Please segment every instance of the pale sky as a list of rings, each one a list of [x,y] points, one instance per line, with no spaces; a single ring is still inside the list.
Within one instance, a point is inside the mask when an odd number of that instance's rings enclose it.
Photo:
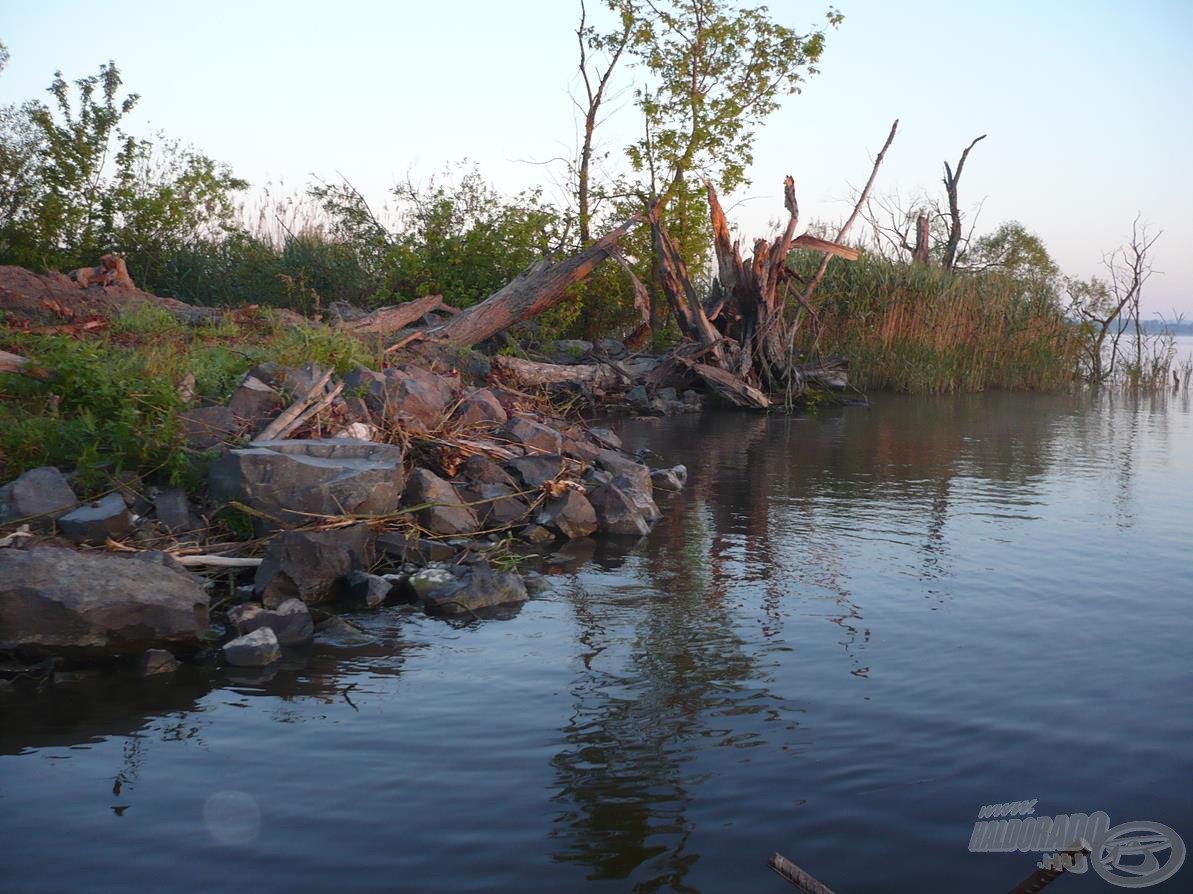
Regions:
[[[904,3],[838,0],[846,22],[829,35],[820,73],[767,122],[758,138],[752,185],[729,215],[750,238],[780,214],[782,176],[794,175],[804,220],[844,218],[850,185],[861,185],[894,117],[901,125],[876,191],[938,189],[943,159],[953,160],[975,135],[989,134],[970,155],[960,189],[964,206],[985,200],[978,231],[1015,218],[1041,236],[1066,274],[1097,273],[1102,254],[1124,241],[1137,212],[1163,234],[1154,251],[1156,272],[1144,296],[1148,313],[1193,312],[1193,115],[1193,1],[1106,2],[990,0]],[[13,56],[0,81],[0,104],[41,96],[57,67],[70,79],[95,72],[100,62],[115,59],[129,89],[143,94],[131,130],[161,129],[226,162],[257,186],[270,181],[297,191],[311,177],[343,173],[378,203],[394,179],[434,175],[449,162],[468,158],[503,191],[559,186],[559,169],[527,163],[573,152],[576,130],[568,91],[575,87],[575,26],[578,4],[567,0],[396,2],[208,1],[200,5],[122,0],[0,0],[0,36]],[[826,3],[773,1],[772,15],[802,28],[820,22]],[[615,156],[639,125],[625,98],[602,141]]]

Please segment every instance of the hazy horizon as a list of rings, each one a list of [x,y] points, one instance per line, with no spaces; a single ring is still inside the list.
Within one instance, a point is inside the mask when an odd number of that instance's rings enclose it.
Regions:
[[[1145,315],[1193,314],[1192,187],[1185,165],[1193,135],[1184,93],[1193,83],[1193,58],[1185,51],[1193,30],[1193,7],[1179,2],[1055,4],[1043,9],[1024,2],[918,5],[911,17],[905,7],[866,0],[841,0],[844,25],[829,33],[821,70],[766,123],[758,136],[750,187],[732,199],[731,217],[746,237],[763,233],[781,211],[780,184],[785,173],[795,175],[804,221],[840,219],[895,117],[901,130],[880,176],[877,193],[939,191],[942,160],[954,160],[975,135],[989,135],[971,154],[961,185],[963,207],[982,205],[978,233],[1014,219],[1041,236],[1065,274],[1099,274],[1102,255],[1125,241],[1137,213],[1162,235],[1154,250],[1155,275],[1144,292]],[[542,184],[553,198],[562,198],[562,167],[542,162],[574,152],[576,130],[569,90],[575,87],[577,4],[534,0],[515,7],[458,0],[434,5],[345,3],[334,9],[315,3],[208,3],[201,12],[131,0],[105,4],[102,18],[80,0],[47,0],[35,6],[4,6],[0,35],[13,56],[0,81],[0,104],[42,97],[55,69],[74,80],[113,58],[123,74],[125,89],[143,95],[129,128],[139,135],[158,129],[228,163],[254,185],[300,191],[312,176],[346,175],[378,204],[396,178],[426,178],[467,157],[504,193]],[[600,136],[612,159],[637,132],[637,119],[623,89],[620,108]],[[772,5],[773,16],[800,29],[820,24],[826,4]],[[634,73],[624,68],[619,87],[627,87]]]

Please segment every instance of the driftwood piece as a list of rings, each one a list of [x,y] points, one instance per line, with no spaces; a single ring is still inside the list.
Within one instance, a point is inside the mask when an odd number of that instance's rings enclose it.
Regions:
[[[804,894],[834,894],[833,891],[813,877],[800,867],[788,860],[782,855],[776,852],[768,861],[768,866],[777,874],[793,885]]]
[[[569,286],[584,279],[611,255],[618,242],[640,219],[636,214],[582,251],[558,263],[539,265],[523,274],[480,303],[464,311],[431,332],[439,338],[457,345],[471,346],[494,336],[521,321],[542,313],[564,300]]]
[[[253,441],[263,441],[277,438],[301,417],[325,387],[332,374],[329,370],[319,380],[314,383],[308,391],[259,432]]]
[[[770,399],[760,390],[751,385],[741,378],[720,368],[702,363],[693,363],[679,358],[681,363],[685,363],[698,376],[716,393],[738,406],[759,409],[768,409],[771,405]]]
[[[172,557],[181,565],[190,567],[195,566],[231,568],[242,568],[257,567],[263,563],[263,558],[239,557],[231,557],[215,555],[176,555]]]
[[[298,417],[281,429],[273,438],[279,439],[285,439],[328,406],[338,397],[345,387],[343,382],[339,382],[335,388],[318,401],[312,405]]]
[[[410,325],[429,312],[442,309],[455,312],[454,308],[449,309],[444,303],[442,295],[430,295],[397,305],[380,308],[359,319],[341,324],[339,328],[359,334],[371,333],[384,334],[396,333]]]

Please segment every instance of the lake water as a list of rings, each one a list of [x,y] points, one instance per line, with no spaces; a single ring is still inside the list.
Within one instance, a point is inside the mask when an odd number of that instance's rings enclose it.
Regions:
[[[416,891],[794,891],[765,866],[776,849],[842,894],[898,890],[1004,892],[1035,868],[1035,854],[968,852],[971,829],[983,804],[1037,798],[1037,815],[1106,810],[1112,822],[1163,822],[1193,846],[1193,417],[1186,393],[1137,398],[990,394],[942,399],[877,396],[871,409],[849,408],[798,419],[725,413],[623,426],[628,447],[645,446],[692,469],[688,490],[663,504],[665,519],[638,545],[576,546],[551,566],[551,588],[508,619],[452,624],[389,610],[355,616],[380,642],[360,652],[295,655],[269,680],[191,669],[176,681],[66,683],[38,701],[0,700],[0,890],[5,892]],[[1114,891],[1092,871],[1056,882],[1057,891]],[[1155,891],[1193,888],[1193,861]]]

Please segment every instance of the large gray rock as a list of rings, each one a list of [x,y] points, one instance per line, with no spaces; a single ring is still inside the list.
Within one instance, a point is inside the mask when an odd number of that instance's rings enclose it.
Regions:
[[[138,665],[138,670],[141,676],[147,677],[172,673],[177,670],[179,663],[172,653],[167,650],[159,649],[149,649],[142,655]]]
[[[289,599],[299,599],[308,604],[317,604],[335,599],[342,579],[353,571],[367,567],[371,559],[368,525],[360,524],[347,527],[323,531],[289,531],[273,536],[254,578],[254,588],[267,608],[277,607]]]
[[[562,437],[558,431],[543,424],[523,417],[512,417],[503,430],[504,435],[511,441],[524,447],[529,453],[559,454],[562,450]]]
[[[261,628],[268,628],[273,631],[279,643],[286,645],[293,645],[310,641],[314,632],[314,624],[306,604],[296,597],[284,601],[272,610],[256,603],[248,603],[231,608],[227,614],[229,622],[239,635],[245,635]]]
[[[86,553],[55,547],[37,547],[24,550],[0,549],[0,650],[82,657],[139,654],[150,648],[168,648],[176,652],[197,650],[207,630],[209,597],[197,579],[163,554],[140,554],[130,557],[96,552]]]
[[[409,477],[403,499],[407,507],[424,506],[415,512],[415,516],[421,526],[432,533],[452,535],[478,531],[478,520],[472,509],[466,506],[453,486],[426,469],[415,469]]]
[[[23,521],[46,523],[70,510],[79,501],[65,477],[58,469],[51,467],[39,467],[27,471],[16,479],[0,488],[0,524]]]
[[[211,496],[220,501],[238,500],[273,517],[283,526],[298,526],[313,521],[308,513],[331,516],[348,514],[377,515],[391,513],[398,508],[404,483],[402,450],[398,446],[350,439],[288,440],[255,442],[250,448],[231,450],[212,465],[209,478]],[[276,526],[256,517],[254,522],[260,533]]]
[[[486,566],[478,564],[466,569],[462,577],[457,578],[443,586],[432,590],[422,597],[424,608],[429,614],[458,615],[496,606],[524,602],[529,598],[526,588],[520,576],[513,572],[495,572]]]
[[[278,660],[281,655],[280,643],[273,630],[267,627],[261,627],[247,634],[231,640],[222,647],[225,660],[231,665],[245,667],[264,667]]]
[[[108,538],[118,539],[127,535],[133,530],[133,517],[122,495],[116,491],[96,501],[82,505],[59,518],[58,523],[63,535],[75,543],[104,544]]]
[[[541,525],[570,539],[588,536],[598,528],[597,517],[593,505],[584,495],[575,490],[567,489],[561,496],[549,498],[544,505],[536,521]]]

